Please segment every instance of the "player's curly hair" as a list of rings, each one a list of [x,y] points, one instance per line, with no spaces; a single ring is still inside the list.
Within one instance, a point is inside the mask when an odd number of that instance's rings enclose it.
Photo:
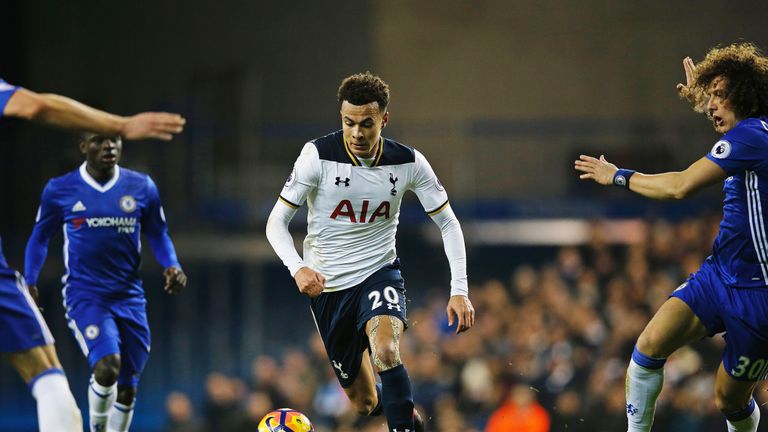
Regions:
[[[695,66],[694,73],[694,81],[693,85],[681,91],[681,96],[690,102],[696,112],[706,112],[706,106],[709,96],[707,92],[709,87],[714,79],[719,76],[725,77],[727,98],[738,118],[758,117],[768,115],[768,59],[757,46],[751,43],[735,43],[727,46],[713,48],[706,55],[703,61]]]
[[[337,93],[338,102],[342,104],[345,100],[354,105],[365,105],[373,102],[377,102],[382,113],[385,112],[389,102],[390,94],[389,86],[379,77],[368,71],[364,73],[359,73],[347,77],[342,81]]]

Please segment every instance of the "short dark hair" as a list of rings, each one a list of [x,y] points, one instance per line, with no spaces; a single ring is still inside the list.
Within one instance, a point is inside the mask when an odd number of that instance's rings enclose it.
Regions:
[[[365,105],[373,102],[377,102],[381,111],[386,111],[389,102],[390,94],[389,86],[379,77],[368,71],[364,73],[360,73],[349,76],[342,80],[337,93],[339,103],[346,101],[354,105]]]
[[[694,72],[694,83],[688,95],[684,95],[694,106],[697,111],[705,112],[709,88],[716,77],[723,76],[725,80],[727,98],[738,118],[758,117],[768,115],[768,58],[752,43],[735,43],[727,46],[713,48],[708,52],[703,61],[696,65]]]

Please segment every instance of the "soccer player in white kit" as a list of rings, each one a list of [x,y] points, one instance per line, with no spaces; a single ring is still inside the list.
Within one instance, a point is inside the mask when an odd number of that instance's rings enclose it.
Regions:
[[[395,238],[402,197],[408,189],[415,193],[427,213],[440,228],[451,273],[451,295],[446,309],[450,326],[457,320],[457,334],[467,330],[474,325],[474,309],[468,297],[465,247],[460,225],[448,202],[447,194],[424,156],[414,149],[380,135],[388,120],[389,86],[380,78],[367,72],[344,78],[338,92],[343,129],[306,143],[270,215],[267,225],[268,240],[295,280],[300,292],[310,296],[313,315],[335,373],[350,400],[360,414],[373,416],[385,414],[390,432],[424,431],[423,421],[415,410],[410,380],[401,360],[399,342],[407,325],[405,291],[395,247]],[[308,206],[308,233],[304,241],[303,259],[296,251],[287,225],[305,200]],[[374,367],[381,379],[381,386],[375,384]]]

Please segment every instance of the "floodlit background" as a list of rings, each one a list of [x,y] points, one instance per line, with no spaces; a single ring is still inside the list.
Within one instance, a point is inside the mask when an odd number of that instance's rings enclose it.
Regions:
[[[36,91],[60,93],[122,115],[150,109],[180,112],[188,119],[186,131],[170,143],[148,141],[125,143],[122,166],[150,173],[160,188],[174,241],[191,285],[180,297],[168,297],[161,291],[161,270],[147,249],[143,272],[153,335],[152,353],[140,385],[133,431],[254,431],[261,416],[275,407],[290,406],[308,414],[319,431],[383,431],[383,417],[362,423],[350,410],[318,341],[307,303],[264,239],[265,220],[304,142],[340,128],[335,92],[342,77],[370,69],[391,85],[390,123],[384,135],[418,148],[428,157],[449,194],[466,236],[472,300],[477,308],[477,327],[456,338],[444,322],[449,275],[438,232],[412,195],[403,204],[398,242],[408,292],[411,327],[404,341],[405,361],[413,380],[416,400],[436,431],[483,431],[496,410],[519,409],[528,423],[493,430],[612,431],[624,429],[623,374],[635,339],[657,307],[707,256],[720,217],[720,190],[716,186],[683,203],[654,203],[623,191],[579,182],[572,162],[580,154],[602,154],[619,165],[647,172],[680,170],[705,154],[718,137],[706,121],[677,98],[675,84],[685,79],[681,62],[688,54],[696,60],[716,44],[748,40],[768,49],[767,5],[708,0],[695,2],[509,1],[348,1],[298,2],[231,1],[75,2],[10,0],[0,4],[0,77]],[[13,267],[23,270],[23,252],[45,181],[76,168],[81,162],[75,136],[6,119],[0,121],[0,226],[6,255]],[[713,402],[712,385],[723,342],[718,336],[680,351],[669,362],[656,422],[658,431],[720,431],[725,425]],[[61,304],[61,238],[54,241],[40,281],[42,304],[75,395],[86,414],[87,363],[67,329]],[[36,405],[24,385],[7,363],[0,370],[0,431],[33,431]],[[303,211],[293,221],[294,238],[301,239],[306,228]],[[760,384],[758,400],[768,401]]]

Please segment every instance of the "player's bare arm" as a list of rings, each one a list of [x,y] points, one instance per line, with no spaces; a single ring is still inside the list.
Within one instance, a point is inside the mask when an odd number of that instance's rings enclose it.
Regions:
[[[450,297],[446,310],[448,317],[449,326],[453,326],[455,320],[457,322],[456,333],[458,334],[470,329],[475,324],[475,311],[473,306],[468,297],[460,295],[455,295]]]
[[[303,267],[298,270],[294,276],[297,286],[300,292],[312,298],[319,296],[322,292],[325,286],[325,277],[321,274],[307,267]]]
[[[167,293],[172,294],[178,294],[186,287],[187,283],[187,277],[185,273],[180,268],[174,267],[168,267],[164,272],[165,282],[164,289]]]
[[[645,197],[660,200],[673,200],[684,199],[702,188],[725,179],[727,174],[716,164],[705,157],[703,157],[681,172],[670,172],[659,174],[650,174],[634,173],[629,184],[629,189]],[[601,185],[613,185],[619,169],[613,164],[607,161],[602,154],[599,159],[585,155],[580,155],[580,159],[575,161],[575,169],[581,172],[579,178],[583,180],[592,180]]]
[[[174,134],[182,132],[186,120],[178,114],[159,112],[146,112],[127,117],[111,114],[91,107],[69,98],[53,94],[42,94],[19,88],[9,100],[4,112],[6,116],[18,117],[69,130],[89,131],[108,136],[121,136],[126,139],[132,140],[153,138],[163,140],[171,140]]]

